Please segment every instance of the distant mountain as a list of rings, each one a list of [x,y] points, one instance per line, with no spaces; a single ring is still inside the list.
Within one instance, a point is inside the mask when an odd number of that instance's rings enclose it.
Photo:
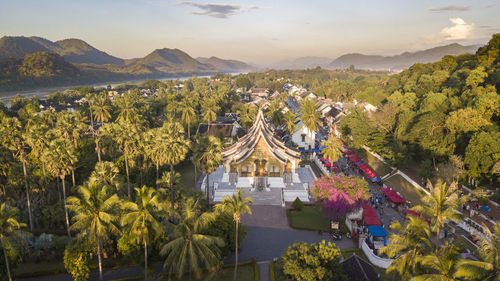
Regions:
[[[391,56],[367,55],[356,53],[343,55],[328,64],[327,68],[334,69],[342,69],[350,67],[352,65],[359,69],[384,70],[399,71],[407,68],[416,63],[425,63],[437,61],[447,55],[459,55],[467,53],[475,53],[479,47],[474,45],[469,46],[465,46],[455,43],[449,45],[437,47],[411,53],[409,52],[405,52],[399,55]]]
[[[270,67],[276,69],[301,69],[321,67],[326,67],[330,63],[332,59],[327,57],[311,56],[307,56],[303,57],[300,57],[296,59],[283,61],[272,64]]]
[[[244,62],[239,61],[235,60],[227,60],[212,56],[212,57],[208,58],[200,57],[196,58],[196,60],[204,64],[212,65],[212,66],[221,71],[226,72],[242,72],[246,71],[255,70],[255,67],[252,66]]]
[[[0,39],[0,58],[23,58],[25,55],[37,52],[48,52],[55,53],[63,57],[67,61],[73,63],[109,64],[123,65],[123,60],[110,55],[95,48],[83,41],[78,39],[67,39],[55,42],[39,37],[11,37],[5,36]]]
[[[138,64],[153,68],[160,72],[171,73],[207,72],[217,72],[217,69],[210,65],[201,63],[190,56],[186,53],[178,49],[172,49],[164,48],[162,49],[157,49],[145,57],[143,58],[127,60],[125,62],[127,66],[137,65]]]

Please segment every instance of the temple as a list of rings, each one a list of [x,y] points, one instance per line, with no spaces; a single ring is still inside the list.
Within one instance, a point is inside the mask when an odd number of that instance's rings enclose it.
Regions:
[[[272,192],[272,190],[278,190],[281,201],[292,201],[297,197],[304,201],[308,201],[307,185],[312,179],[312,171],[304,171],[305,168],[299,168],[300,157],[301,155],[299,151],[285,146],[283,142],[274,136],[274,130],[266,121],[262,111],[259,110],[255,119],[253,126],[248,130],[247,134],[232,145],[224,149],[222,153],[223,160],[223,164],[214,175],[214,201],[218,201],[222,196],[232,192],[238,188],[249,189],[250,192]],[[308,181],[303,181],[305,176]]]

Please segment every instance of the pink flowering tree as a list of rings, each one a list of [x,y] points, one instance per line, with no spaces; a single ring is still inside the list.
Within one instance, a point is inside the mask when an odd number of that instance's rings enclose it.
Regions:
[[[362,202],[368,199],[370,195],[367,182],[357,177],[350,176],[330,175],[318,179],[314,182],[311,189],[311,193],[319,204],[323,207],[328,217],[334,220],[341,218],[348,212],[359,207]]]

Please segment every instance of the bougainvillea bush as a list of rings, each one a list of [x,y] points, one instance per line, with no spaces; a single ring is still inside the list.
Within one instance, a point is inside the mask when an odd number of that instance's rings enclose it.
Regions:
[[[334,219],[342,218],[346,213],[358,207],[364,201],[368,199],[370,195],[367,182],[357,177],[350,176],[330,175],[319,178],[315,181],[311,189],[311,194],[315,197],[316,202],[320,203],[329,218]]]

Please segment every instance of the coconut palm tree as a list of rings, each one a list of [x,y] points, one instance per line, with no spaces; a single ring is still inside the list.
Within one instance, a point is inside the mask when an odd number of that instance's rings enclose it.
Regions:
[[[21,124],[19,120],[14,117],[10,118],[6,117],[7,118],[3,118],[0,124],[0,142],[7,150],[11,151],[13,158],[16,159],[16,158],[20,160],[23,166],[23,170],[25,186],[27,206],[28,210],[30,231],[33,232],[34,228],[33,220],[32,215],[29,184],[27,170],[27,163],[28,159],[26,151],[28,147],[26,140],[27,139],[26,134],[24,134],[21,128]]]
[[[285,126],[289,134],[293,134],[298,127],[296,124],[297,115],[291,110],[288,110],[284,115],[284,120]]]
[[[165,145],[168,147],[165,154],[165,164],[170,165],[170,179],[174,178],[174,166],[178,164],[185,159],[190,147],[190,141],[184,139],[184,129],[180,123],[174,122],[176,123],[168,123],[164,124],[164,135],[167,136]],[[171,208],[174,209],[174,181],[170,181],[171,197]]]
[[[111,106],[109,104],[109,100],[105,94],[104,93],[95,97],[95,99],[93,103],[93,112],[97,122],[102,123],[108,122],[111,117],[111,113],[110,115]]]
[[[310,99],[305,99],[301,104],[300,108],[299,109],[300,115],[301,113],[300,120],[301,120],[303,125],[307,128],[309,132],[311,137],[314,132],[318,130],[319,126],[320,118],[320,114],[317,110],[316,104],[314,100]]]
[[[182,205],[180,212],[178,214],[178,223],[173,226],[173,232],[169,235],[170,241],[161,247],[160,255],[165,256],[164,268],[170,267],[170,273],[175,270],[179,279],[182,275],[186,267],[190,272],[194,272],[197,277],[201,275],[202,267],[209,268],[215,267],[220,263],[221,257],[220,247],[224,246],[224,240],[218,237],[202,234],[210,222],[214,221],[216,217],[213,213],[202,213],[199,208],[198,202],[192,198],[188,198]]]
[[[102,136],[108,136],[112,141],[112,145],[117,147],[119,151],[123,153],[125,165],[125,169],[127,182],[127,193],[130,200],[131,196],[131,191],[129,171],[129,164],[133,154],[137,146],[139,141],[138,137],[140,134],[138,127],[124,121],[120,121],[117,123],[111,123],[107,124],[101,128],[100,132]]]
[[[281,102],[278,100],[274,100],[267,109],[266,112],[266,117],[270,119],[271,123],[276,127],[281,125],[284,121],[284,116],[282,112]]]
[[[29,154],[32,159],[40,161],[42,165],[42,169],[44,180],[44,184],[48,183],[47,182],[46,163],[46,159],[45,155],[47,154],[48,148],[50,142],[53,137],[51,131],[47,125],[43,124],[38,124],[30,128],[28,132],[26,140],[27,144],[32,148]]]
[[[196,115],[195,111],[193,107],[188,101],[182,103],[181,108],[182,113],[181,118],[182,122],[187,126],[188,139],[190,139],[190,129],[191,121],[192,123],[196,116]]]
[[[210,106],[205,106],[203,110],[203,121],[207,122],[208,126],[208,131],[209,133],[211,123],[216,120],[216,115],[217,117],[215,110]]]
[[[342,142],[336,137],[332,135],[329,135],[328,140],[326,140],[322,141],[322,145],[326,147],[322,150],[323,155],[328,158],[330,162],[335,162],[342,156],[342,152],[344,149],[342,145]]]
[[[113,189],[118,192],[123,183],[121,177],[120,179],[119,170],[113,162],[106,161],[101,162],[97,162],[87,182],[101,185],[105,185]]]
[[[8,206],[5,202],[0,205],[0,246],[3,251],[7,273],[8,280],[12,281],[12,279],[9,264],[9,257],[8,252],[14,253],[16,250],[14,239],[26,234],[23,231],[19,230],[27,225],[23,223],[21,223],[17,220],[18,214],[17,208]]]
[[[171,179],[173,176],[174,166],[184,160],[189,149],[190,144],[189,140],[184,139],[184,130],[181,124],[177,122],[172,122],[170,123],[166,123],[161,127],[152,130],[152,137],[146,152],[148,156],[155,165],[156,167],[156,180],[158,183],[159,175],[159,166],[163,164],[169,165],[170,167]],[[172,209],[174,206],[174,196],[173,181],[171,181],[171,199]]]
[[[419,262],[423,269],[426,273],[415,276],[411,278],[411,281],[451,281],[460,280],[455,278],[456,263],[459,257],[459,253],[455,246],[451,245],[446,245],[446,246],[437,250],[437,253],[432,252],[427,255],[423,257],[419,258]]]
[[[232,197],[226,196],[223,199],[221,203],[215,206],[216,211],[222,212],[227,214],[232,215],[235,222],[236,227],[235,244],[235,266],[233,280],[236,281],[237,276],[238,254],[238,227],[240,222],[241,216],[246,213],[253,214],[249,206],[249,205],[254,203],[250,197],[242,198],[242,190],[238,189],[237,194],[233,193]]]
[[[202,137],[198,139],[198,143],[194,145],[193,154],[193,162],[197,168],[207,175],[206,180],[206,190],[207,202],[209,202],[209,195],[210,191],[209,184],[209,174],[215,171],[222,162],[222,146],[221,142],[218,138],[211,136],[206,137]]]
[[[456,277],[466,280],[471,280],[498,281],[500,278],[500,224],[497,222],[494,227],[494,235],[485,224],[483,226],[485,237],[478,235],[479,240],[477,244],[479,249],[478,254],[481,259],[480,261],[468,260],[468,259],[459,261],[457,267]]]
[[[413,209],[421,213],[425,216],[431,219],[432,229],[437,235],[437,243],[439,247],[440,235],[440,231],[444,226],[446,221],[450,220],[457,222],[464,216],[455,210],[460,208],[464,202],[468,200],[468,196],[461,196],[456,181],[449,185],[439,182],[434,185],[429,181],[428,185],[430,190],[430,195],[426,195],[422,200],[424,204],[415,206]]]
[[[246,103],[240,106],[236,113],[239,115],[239,120],[242,126],[246,128],[250,128],[254,122],[255,119],[258,111],[256,106],[251,106],[250,104]]]
[[[65,215],[65,219],[67,230],[68,237],[72,238],[71,237],[69,220],[69,216],[66,204],[66,192],[65,177],[71,172],[73,163],[77,162],[76,161],[76,154],[74,148],[72,144],[68,139],[61,138],[57,138],[50,142],[48,152],[47,159],[49,160],[48,165],[48,170],[52,175],[61,179],[63,191],[63,198]]]
[[[118,114],[117,119],[116,121],[120,122],[131,123],[136,118],[138,114],[138,110],[136,107],[137,102],[138,98],[137,94],[133,92],[128,92],[130,93],[126,93],[122,96],[118,97],[115,101],[115,105],[117,106],[118,110]]]
[[[423,219],[419,217],[410,216],[408,221],[404,228],[399,221],[394,221],[390,226],[390,228],[396,231],[389,237],[390,243],[389,245],[382,248],[381,252],[386,254],[391,258],[397,257],[387,269],[387,273],[397,272],[402,280],[408,280],[412,274],[418,273],[417,271],[420,259],[427,254],[432,252],[434,248],[431,240],[432,232],[427,222]]]
[[[160,223],[160,219],[167,216],[168,211],[168,207],[160,202],[155,190],[144,185],[142,188],[135,188],[136,194],[136,202],[127,202],[123,204],[122,208],[125,212],[121,219],[121,224],[124,228],[126,234],[130,240],[140,243],[144,246],[145,270],[145,280],[148,280],[147,274],[148,272],[148,245],[151,240],[152,239],[164,233],[163,225]]]
[[[79,197],[69,197],[67,207],[76,214],[72,219],[73,223],[70,229],[78,231],[97,247],[97,252],[99,268],[99,280],[103,281],[102,270],[102,261],[101,252],[102,242],[107,238],[110,233],[120,233],[115,223],[118,219],[115,212],[120,201],[116,194],[111,195],[107,186],[100,186],[96,184],[90,184],[87,186],[80,186],[78,190]]]

